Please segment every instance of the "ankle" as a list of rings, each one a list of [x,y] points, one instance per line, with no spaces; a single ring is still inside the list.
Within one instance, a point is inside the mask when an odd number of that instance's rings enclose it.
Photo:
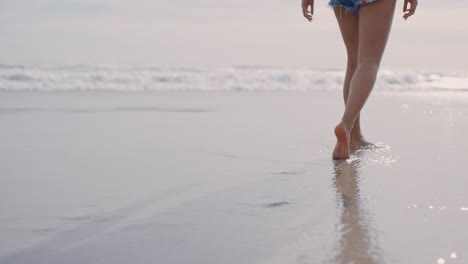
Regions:
[[[353,122],[348,121],[343,119],[343,121],[342,119],[339,125],[341,125],[345,128],[343,129],[347,130],[350,134],[353,128]]]
[[[364,138],[362,134],[360,133],[353,133],[353,131],[350,135],[350,138],[353,140],[364,140]]]

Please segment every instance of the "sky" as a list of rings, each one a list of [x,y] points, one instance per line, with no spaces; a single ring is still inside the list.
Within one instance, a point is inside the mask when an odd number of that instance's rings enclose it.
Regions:
[[[304,67],[319,68],[344,68],[345,51],[334,15],[326,0],[316,0],[314,20],[311,24],[302,17],[299,0],[94,0],[0,0],[0,64],[15,64],[112,63],[166,65],[171,66],[217,66],[240,65]],[[383,64],[392,68],[468,69],[468,0],[420,0],[416,14],[405,22],[402,18],[403,0],[398,0],[396,13],[392,31],[384,58]]]

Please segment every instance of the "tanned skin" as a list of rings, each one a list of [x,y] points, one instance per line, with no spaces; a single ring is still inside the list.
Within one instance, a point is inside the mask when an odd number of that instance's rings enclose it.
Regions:
[[[337,140],[337,142],[332,155],[333,159],[348,159],[351,151],[372,145],[373,144],[365,140],[361,130],[360,117],[360,113],[374,86],[380,64],[390,32],[396,3],[396,0],[378,0],[374,2],[362,4],[357,12],[346,12],[343,7],[339,5],[334,6],[334,11],[347,52],[347,66],[343,90],[343,95],[345,103],[345,109],[341,120],[334,130]],[[302,0],[302,9],[303,15],[310,23],[313,19],[314,9],[314,0]],[[418,2],[417,0],[404,0],[403,9],[403,17],[405,20],[415,13]]]

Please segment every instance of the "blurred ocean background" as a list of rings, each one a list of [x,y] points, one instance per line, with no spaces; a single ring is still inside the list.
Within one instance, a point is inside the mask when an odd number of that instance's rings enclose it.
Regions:
[[[0,91],[122,91],[126,92],[143,91],[247,91],[337,91],[342,89],[344,70],[338,69],[320,69],[293,67],[240,66],[218,67],[175,67],[156,65],[132,64],[92,64],[16,65],[0,64]],[[437,71],[417,70],[397,70],[381,69],[376,86],[376,91],[457,91],[468,92],[468,70],[441,70]]]

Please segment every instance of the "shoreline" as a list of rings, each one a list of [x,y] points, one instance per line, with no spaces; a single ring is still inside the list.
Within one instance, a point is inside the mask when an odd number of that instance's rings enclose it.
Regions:
[[[73,94],[10,94],[0,97],[2,110],[29,107],[26,111],[0,111],[0,121],[4,127],[1,133],[0,199],[1,217],[0,263],[126,263],[158,259],[164,263],[335,263],[345,258],[356,261],[363,260],[349,252],[360,252],[362,257],[375,263],[432,263],[443,257],[448,263],[464,263],[468,257],[464,247],[468,233],[464,228],[468,215],[468,196],[464,187],[468,185],[463,166],[468,148],[465,136],[468,126],[468,106],[462,97],[374,93],[363,110],[362,123],[365,137],[384,146],[377,150],[360,152],[345,163],[330,160],[335,141],[332,130],[343,109],[341,92],[316,92],[216,93],[97,94],[93,93]],[[351,241],[357,241],[354,249],[347,247]],[[457,259],[449,258],[455,252]]]

